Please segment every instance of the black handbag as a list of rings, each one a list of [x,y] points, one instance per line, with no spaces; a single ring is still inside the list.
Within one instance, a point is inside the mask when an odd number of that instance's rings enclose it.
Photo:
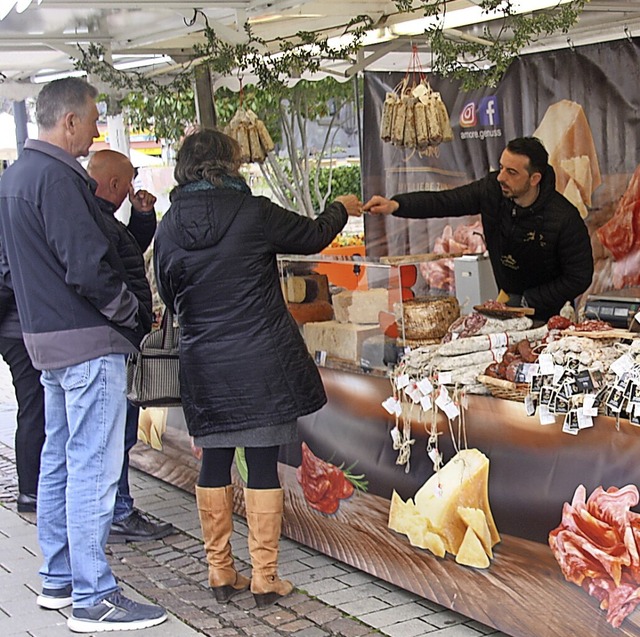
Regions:
[[[153,330],[142,339],[139,352],[129,356],[127,363],[127,398],[133,404],[140,407],[168,407],[181,405],[179,374],[179,327],[174,325],[173,314],[168,308],[164,311],[160,328]]]

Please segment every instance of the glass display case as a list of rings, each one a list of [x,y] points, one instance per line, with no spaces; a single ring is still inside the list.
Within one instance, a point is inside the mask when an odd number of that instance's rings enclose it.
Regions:
[[[406,348],[440,340],[447,327],[459,314],[458,302],[446,292],[429,290],[419,272],[419,264],[424,262],[427,255],[372,258],[358,255],[321,254],[308,256],[292,255],[279,255],[278,262],[283,293],[291,313],[299,325],[309,350],[319,366],[330,367],[379,375],[387,375]],[[444,304],[449,308],[446,324],[442,329],[439,318]],[[429,261],[439,257],[429,255]]]

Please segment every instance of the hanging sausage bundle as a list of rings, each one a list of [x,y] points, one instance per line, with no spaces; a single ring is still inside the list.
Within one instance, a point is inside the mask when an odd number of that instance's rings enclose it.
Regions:
[[[240,107],[235,114],[225,129],[225,133],[238,141],[241,149],[241,162],[246,163],[254,162],[261,163],[266,159],[267,153],[273,151],[275,146],[265,125],[252,110]]]
[[[393,92],[387,93],[383,107],[380,136],[383,140],[398,146],[417,149],[421,154],[434,155],[440,143],[454,140],[447,109],[439,92],[433,91],[420,66],[417,54],[417,47],[414,45],[410,67],[402,81]]]

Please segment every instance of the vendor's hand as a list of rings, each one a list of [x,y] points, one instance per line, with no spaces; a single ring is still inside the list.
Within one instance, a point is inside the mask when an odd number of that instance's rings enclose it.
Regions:
[[[133,194],[129,198],[132,206],[136,211],[146,213],[152,212],[155,204],[157,200],[155,196],[145,190],[140,190]]]
[[[335,201],[343,204],[349,216],[354,216],[358,217],[362,215],[362,204],[359,198],[355,195],[344,195],[336,197]]]
[[[399,207],[399,203],[394,200],[388,199],[379,195],[374,195],[363,207],[363,211],[375,214],[391,214],[397,211]]]

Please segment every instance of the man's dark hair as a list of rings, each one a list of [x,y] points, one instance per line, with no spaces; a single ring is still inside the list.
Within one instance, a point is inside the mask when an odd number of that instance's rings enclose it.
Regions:
[[[51,130],[66,113],[75,112],[81,115],[85,113],[88,98],[96,99],[98,95],[98,90],[82,78],[70,77],[53,81],[43,87],[37,98],[36,105],[36,120],[39,127],[44,130]]]
[[[529,158],[529,167],[528,171],[530,175],[536,172],[544,174],[548,165],[548,153],[540,140],[535,137],[522,137],[511,140],[507,145],[506,149],[512,153],[525,156]]]
[[[185,137],[177,154],[174,175],[176,182],[181,186],[190,183],[205,180],[217,186],[223,185],[225,177],[240,177],[239,169],[241,162],[241,150],[237,141],[229,136],[217,130],[207,129],[191,134]]]

